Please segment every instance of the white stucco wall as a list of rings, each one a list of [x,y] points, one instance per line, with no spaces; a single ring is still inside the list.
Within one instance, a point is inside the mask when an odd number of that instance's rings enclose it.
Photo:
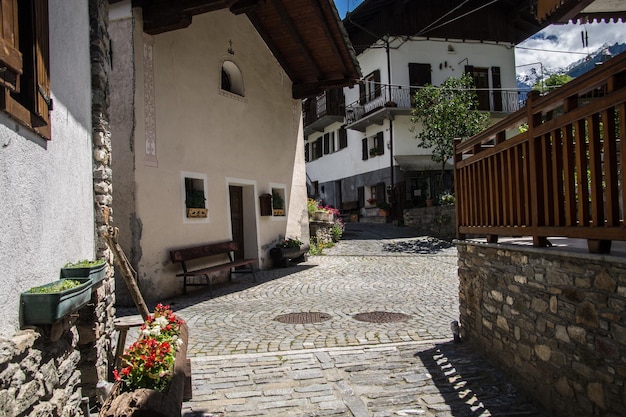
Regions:
[[[4,314],[0,324],[0,336],[9,336],[18,328],[19,294],[33,286],[55,281],[59,276],[59,270],[66,262],[94,257],[94,228],[92,174],[91,105],[88,3],[81,0],[50,0],[50,76],[54,109],[51,113],[52,141],[46,141],[0,112],[0,303],[3,307]]]
[[[231,239],[230,209],[228,185],[244,187],[244,215],[246,219],[246,258],[259,258],[262,267],[269,266],[268,252],[280,236],[297,236],[308,241],[308,224],[306,214],[306,190],[300,101],[292,99],[292,83],[264,43],[245,15],[236,16],[225,10],[195,16],[190,27],[150,37],[136,34],[135,53],[136,68],[135,91],[134,170],[131,176],[120,180],[135,187],[134,215],[142,227],[136,250],[141,251],[138,266],[142,293],[147,300],[159,300],[182,292],[182,279],[174,277],[181,267],[169,262],[169,249]],[[184,215],[183,180],[186,172],[206,180],[208,219],[187,219]],[[285,185],[287,217],[260,216],[258,196],[271,192],[271,185]],[[224,60],[235,62],[243,76],[245,97],[222,92],[220,88],[221,67]],[[156,138],[155,154],[146,158],[146,142],[151,136]],[[153,44],[150,63],[146,64],[143,46]],[[154,79],[152,94],[144,80]],[[148,123],[152,114],[155,122],[151,129]],[[233,55],[228,52],[232,40]]]
[[[424,39],[407,41],[393,40],[390,45],[391,81],[392,85],[410,88],[408,63],[430,64],[432,83],[437,86],[442,83],[449,77],[461,77],[467,64],[479,67],[500,67],[502,88],[516,89],[514,48],[507,44],[484,43],[468,40],[467,42]],[[389,120],[385,120],[382,126],[377,124],[369,125],[364,132],[348,129],[348,148],[307,163],[307,171],[312,181],[326,182],[374,171],[389,167],[391,163],[387,146],[390,137]],[[426,156],[431,154],[428,149],[418,148],[414,133],[410,131],[412,124],[410,115],[396,115],[393,121],[393,156],[408,155]],[[359,63],[364,77],[379,69],[382,84],[388,84],[387,53],[381,42],[377,47],[372,47],[358,56]],[[385,147],[385,154],[362,161],[361,139],[374,136],[380,131],[384,133]],[[352,88],[344,88],[346,106],[359,100],[359,86]],[[341,122],[327,127],[324,132],[314,133],[307,138],[308,143],[312,143],[325,133],[340,128]],[[439,169],[438,164],[432,163],[431,170]],[[450,44],[454,52],[447,51]]]

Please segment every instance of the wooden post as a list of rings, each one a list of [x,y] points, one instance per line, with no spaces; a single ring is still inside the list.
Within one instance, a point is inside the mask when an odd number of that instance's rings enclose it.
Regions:
[[[125,255],[117,240],[118,231],[117,227],[109,233],[103,233],[102,235],[114,256],[114,264],[119,270],[123,278],[133,300],[141,316],[145,320],[150,314],[135,280],[133,272],[128,260]]]

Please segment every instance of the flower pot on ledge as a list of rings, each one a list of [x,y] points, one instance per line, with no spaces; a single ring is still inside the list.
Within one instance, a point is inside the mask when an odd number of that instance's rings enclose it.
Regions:
[[[275,247],[270,250],[270,256],[272,260],[273,267],[280,267],[284,268],[288,266],[290,260],[301,261],[299,260],[305,261],[308,253],[310,249],[310,245],[308,243],[304,243],[298,247],[289,247],[287,248]]]
[[[151,389],[138,389],[123,393],[121,382],[116,382],[109,396],[103,405],[99,417],[141,417],[145,416],[162,417],[181,417],[182,402],[191,398],[191,374],[189,361],[186,357],[188,340],[188,326],[184,323],[181,327],[180,339],[184,342],[176,353],[173,376],[167,389],[162,392]]]
[[[208,214],[208,209],[204,208],[187,208],[187,217],[190,218],[206,218]]]
[[[91,278],[73,278],[73,280],[80,281],[81,285],[65,290],[57,292],[45,293],[39,293],[23,292],[20,297],[20,308],[21,322],[22,326],[37,325],[37,326],[53,324],[62,318],[78,310],[91,300],[91,291],[92,283]],[[42,288],[50,287],[64,281],[61,280],[42,286]]]
[[[102,281],[106,274],[106,264],[103,260],[102,262],[95,264],[92,266],[68,266],[61,268],[61,278],[90,278],[92,282],[92,286]]]

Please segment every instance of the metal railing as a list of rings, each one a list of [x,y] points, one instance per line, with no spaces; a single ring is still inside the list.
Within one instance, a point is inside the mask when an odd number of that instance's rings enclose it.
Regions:
[[[358,121],[377,110],[387,107],[395,107],[403,109],[410,109],[412,106],[412,96],[414,95],[416,88],[410,88],[399,86],[381,85],[379,90],[370,97],[356,101],[346,106],[346,119],[348,124],[354,123]],[[483,90],[474,90],[478,93],[484,93],[486,98],[485,104],[479,103],[479,110],[510,113],[515,112],[525,105],[527,92],[507,89],[485,89]]]
[[[556,236],[587,239],[590,252],[610,252],[611,240],[626,240],[626,228],[624,222],[624,209],[626,198],[626,140],[619,140],[626,131],[626,52],[543,97],[534,92],[529,95],[526,106],[483,132],[463,142],[457,141],[454,152],[457,211],[457,236],[462,239],[467,234],[486,235],[489,241],[496,242],[499,236],[532,236],[534,246],[548,246],[547,237]]]

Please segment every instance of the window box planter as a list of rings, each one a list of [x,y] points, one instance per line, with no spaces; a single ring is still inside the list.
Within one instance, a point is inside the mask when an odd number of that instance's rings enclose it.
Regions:
[[[301,261],[305,261],[308,253],[310,249],[310,245],[308,243],[304,243],[297,247],[289,247],[285,248],[279,247],[275,247],[270,250],[270,255],[272,262],[273,267],[280,267],[284,268],[288,266],[290,260],[295,260],[296,262]]]
[[[204,208],[187,208],[187,217],[190,218],[206,218],[208,214],[208,209]]]
[[[106,274],[106,265],[104,260],[98,260],[100,261],[84,262],[80,262],[73,265],[67,265],[61,269],[61,278],[90,278],[93,285],[97,284],[103,280]]]
[[[333,220],[334,215],[333,214],[323,210],[318,210],[314,212],[313,216],[313,220],[315,221],[332,222]]]
[[[46,325],[53,324],[60,319],[76,311],[86,304],[91,300],[91,292],[92,282],[90,278],[73,278],[77,281],[82,282],[81,285],[65,290],[57,292],[43,293],[39,293],[23,292],[20,297],[20,308],[21,322],[23,326],[32,325]],[[58,284],[65,280],[60,280],[55,282],[41,286],[44,290]]]
[[[183,342],[176,354],[174,366],[174,373],[167,389],[163,392],[151,389],[142,388],[127,392],[122,392],[122,382],[116,382],[109,396],[105,401],[100,412],[99,417],[139,417],[143,416],[160,417],[181,417],[182,401],[191,399],[191,372],[190,363],[186,356],[188,341],[188,327],[184,323],[181,327],[180,338]]]

